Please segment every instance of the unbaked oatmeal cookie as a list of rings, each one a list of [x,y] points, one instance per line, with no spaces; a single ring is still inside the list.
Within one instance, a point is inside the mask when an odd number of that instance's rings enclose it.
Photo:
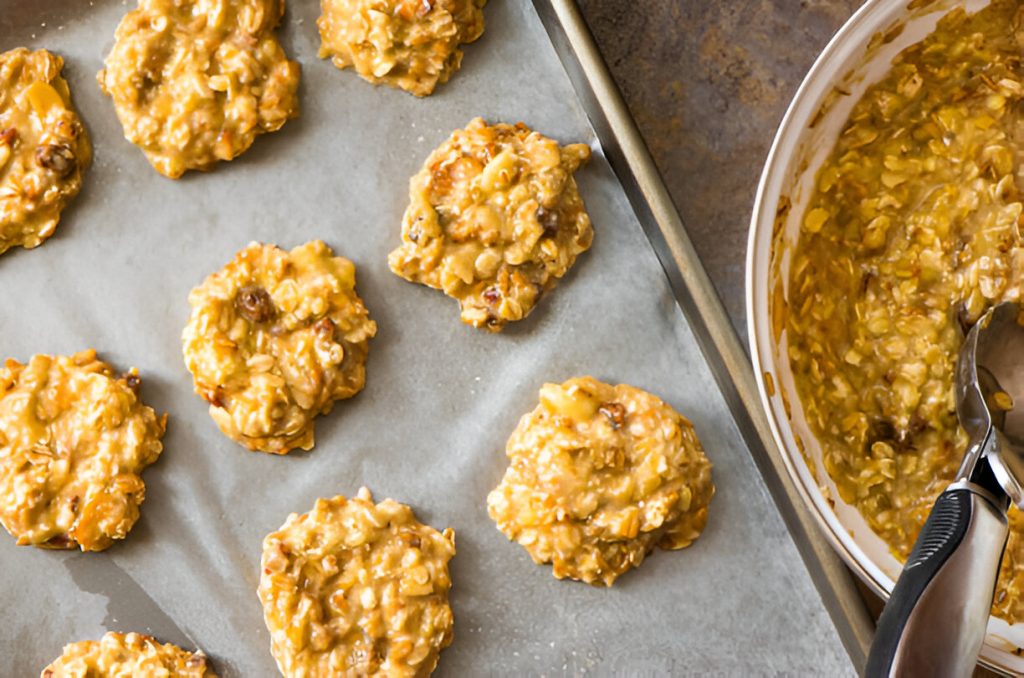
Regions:
[[[217,678],[205,656],[200,652],[189,652],[171,644],[162,644],[149,636],[136,633],[125,634],[108,632],[98,641],[83,641],[70,644],[64,647],[62,655],[43,670],[39,678]]]
[[[224,434],[253,450],[284,454],[295,448],[310,449],[314,443],[314,417],[330,412],[335,401],[352,397],[364,387],[368,340],[376,334],[376,327],[356,291],[355,266],[345,258],[335,256],[322,241],[312,241],[287,252],[273,245],[251,243],[220,271],[211,275],[189,295],[192,313],[182,337],[185,363],[193,378],[196,392],[210,403],[210,414]]]
[[[72,105],[68,85],[61,75],[63,59],[45,50],[31,51],[23,47],[0,54],[0,254],[14,246],[29,248],[38,246],[53,234],[65,206],[80,190],[84,174],[91,158],[91,148],[85,129]]]
[[[523,545],[536,563],[553,563],[553,576],[609,586],[623,573],[639,565],[655,546],[668,550],[686,548],[700,535],[706,523],[708,507],[714,493],[710,465],[690,422],[654,395],[627,385],[611,386],[586,376],[560,384],[545,384],[540,391],[540,405],[522,418],[507,444],[509,466],[501,483],[487,497],[488,513],[507,537]]]
[[[310,513],[290,516],[282,528],[264,538],[259,594],[271,640],[271,649],[281,671],[287,678],[325,678],[337,676],[428,676],[435,668],[441,651],[452,642],[453,615],[447,599],[451,583],[447,564],[455,553],[454,532],[450,528],[440,532],[419,522],[410,507],[388,499],[376,504],[365,487],[353,498],[318,499]]]
[[[508,322],[524,318],[592,243],[593,229],[572,174],[590,157],[590,148],[582,143],[563,146],[519,123],[488,125],[479,117],[453,135],[429,156],[422,170],[410,180],[410,204],[403,217],[402,244],[389,255],[390,270],[405,279],[439,289],[459,301],[463,322],[497,332]]]
[[[20,545],[96,551],[109,547],[115,539],[124,539],[138,518],[146,487],[139,474],[160,456],[167,415],[158,416],[153,409],[141,403],[137,393],[141,381],[135,369],[119,376],[92,351],[87,350],[68,357],[35,355],[25,365],[9,358],[0,370],[0,521]]]
[[[101,89],[111,96],[127,139],[141,148],[157,172],[175,179],[190,169],[208,170],[218,161],[231,160],[249,148],[258,134],[279,130],[286,121],[298,114],[297,90],[301,71],[297,63],[288,59],[273,33],[284,12],[284,0],[140,0],[138,7],[125,16],[116,30],[114,45],[98,78]]]
[[[352,67],[364,79],[375,84],[382,83],[401,88],[417,96],[429,96],[438,84],[444,84],[460,66],[463,54],[459,45],[477,40],[484,31],[483,8],[487,0],[321,0],[322,15],[317,22],[322,42],[319,52],[321,58],[331,57],[334,65],[341,69]]]

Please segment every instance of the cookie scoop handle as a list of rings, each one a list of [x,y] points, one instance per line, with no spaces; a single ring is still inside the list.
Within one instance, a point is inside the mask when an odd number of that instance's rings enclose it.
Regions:
[[[945,490],[936,501],[880,619],[864,674],[867,678],[908,677],[969,677],[972,673],[984,638],[1000,562],[1008,534],[1006,514],[998,498],[971,482],[959,481]]]

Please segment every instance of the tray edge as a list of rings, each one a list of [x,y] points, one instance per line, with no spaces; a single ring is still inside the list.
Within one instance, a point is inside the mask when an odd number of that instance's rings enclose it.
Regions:
[[[574,0],[532,0],[535,7],[589,119],[666,274],[675,297],[690,325],[728,406],[857,672],[862,672],[875,626],[857,589],[855,579],[822,534],[787,470],[761,406],[751,362],[696,252],[656,166]]]

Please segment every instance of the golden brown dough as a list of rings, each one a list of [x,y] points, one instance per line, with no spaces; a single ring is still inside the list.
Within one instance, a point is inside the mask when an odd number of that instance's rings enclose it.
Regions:
[[[45,50],[29,51],[23,47],[0,54],[0,254],[16,245],[34,249],[53,234],[64,208],[80,191],[85,172],[91,160],[91,147],[84,127],[72,105],[68,85],[61,75],[63,59]]]
[[[299,64],[288,60],[273,32],[284,13],[284,0],[140,0],[138,7],[123,18],[115,33],[115,43],[98,78],[101,89],[112,98],[126,138],[141,148],[157,172],[174,179],[190,169],[208,170],[218,161],[232,160],[249,148],[258,134],[277,131],[287,120],[298,115]]]
[[[440,532],[419,522],[409,507],[389,499],[375,504],[368,490],[364,487],[355,498],[318,499],[309,514],[291,515],[282,528],[264,539],[259,597],[263,605],[265,621],[271,635],[271,649],[281,671],[287,678],[332,678],[336,676],[426,677],[435,669],[441,651],[452,642],[453,615],[447,599],[451,583],[447,563],[455,555],[454,532],[450,528]]]
[[[510,464],[499,486],[487,497],[488,513],[507,537],[520,543],[537,563],[552,563],[554,576],[610,586],[625,572],[640,565],[652,548],[677,549],[689,546],[706,526],[708,506],[714,493],[710,465],[690,422],[654,395],[627,385],[611,386],[586,376],[560,384],[545,384],[540,392],[540,405],[521,419],[506,448]]]
[[[188,296],[193,310],[182,337],[185,364],[193,376],[195,391],[210,404],[210,414],[225,435],[253,450],[284,454],[295,448],[312,449],[314,442],[314,417],[330,412],[335,401],[352,397],[364,387],[368,341],[376,334],[376,326],[355,290],[355,266],[349,260],[337,256],[321,241],[312,241],[287,252],[273,245],[251,243],[221,270],[211,275]]]
[[[438,84],[444,84],[460,66],[463,54],[459,45],[477,40],[484,31],[483,8],[487,0],[321,0],[322,14],[317,22],[322,42],[319,52],[321,58],[331,57],[334,64],[341,69],[351,67],[367,81],[398,87],[418,96],[429,96]]]
[[[135,370],[119,376],[92,351],[87,350],[69,357],[36,355],[25,365],[9,358],[0,370],[0,521],[20,545],[96,551],[109,547],[115,539],[124,539],[136,521],[146,492],[140,473],[160,456],[167,415],[159,416],[137,398],[140,380]]]
[[[1021,301],[1024,277],[1024,207],[1021,158],[1024,126],[1024,68],[1021,61],[1024,6],[1015,0],[996,0],[973,15],[959,6],[940,20],[933,35],[899,53],[889,73],[868,88],[852,109],[831,152],[818,171],[792,254],[785,302],[773,307],[774,320],[788,340],[787,355],[808,426],[821,446],[822,462],[842,501],[854,507],[900,559],[908,557],[936,497],[954,480],[968,443],[955,411],[954,374],[965,331],[990,307],[1004,301]],[[1009,512],[1010,531],[992,612],[1012,623],[1024,621],[1024,514],[1015,508]]]
[[[41,678],[217,678],[205,656],[200,652],[189,652],[171,644],[162,644],[149,636],[136,633],[125,634],[108,632],[98,641],[81,641],[65,646],[62,655],[41,671]]]
[[[402,244],[389,255],[390,270],[405,279],[439,289],[459,301],[463,322],[492,331],[500,331],[506,323],[524,318],[592,243],[593,230],[572,174],[590,157],[590,148],[583,144],[562,145],[522,125],[488,125],[478,117],[462,130],[458,130],[428,158],[422,170],[410,180],[410,203],[402,222]]]

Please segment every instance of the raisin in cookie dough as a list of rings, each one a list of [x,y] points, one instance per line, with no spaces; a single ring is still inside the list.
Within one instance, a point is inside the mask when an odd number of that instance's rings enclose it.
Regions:
[[[410,203],[403,218],[402,243],[389,257],[390,270],[405,279],[444,291],[459,302],[463,322],[497,332],[507,323],[524,318],[592,243],[593,229],[572,174],[590,157],[590,148],[583,144],[562,145],[522,125],[499,124],[491,126],[479,118],[454,134],[430,155],[421,171],[410,182]]]
[[[68,84],[61,75],[63,59],[45,50],[31,51],[23,47],[0,54],[0,254],[15,246],[34,249],[53,234],[64,208],[78,193],[91,158],[91,147],[84,127],[71,103]]]
[[[62,655],[42,670],[40,678],[122,678],[130,676],[134,678],[217,678],[205,656],[200,652],[189,652],[171,644],[162,644],[149,636],[136,633],[125,634],[108,632],[98,641],[83,641],[70,644],[64,647]]]
[[[703,530],[714,489],[711,478],[711,466],[690,423],[657,397],[628,385],[610,386],[588,376],[542,387],[538,408],[523,417],[506,445],[510,464],[499,486],[488,495],[488,513],[507,537],[523,545],[536,563],[552,563],[554,576],[610,586],[621,574],[640,565],[652,548],[679,549],[690,545]]]
[[[444,84],[460,66],[463,54],[459,45],[477,40],[484,31],[483,8],[487,0],[321,0],[322,15],[317,22],[321,38],[320,58],[331,57],[334,65],[341,69],[351,67],[364,79],[374,84],[382,83],[399,88],[421,97],[430,95],[438,84]]]
[[[135,370],[119,376],[92,351],[87,350],[68,357],[35,355],[25,364],[8,359],[0,370],[0,521],[20,545],[98,551],[109,547],[115,539],[124,539],[138,518],[146,487],[139,474],[160,456],[167,415],[160,416],[138,399],[139,378]]]
[[[365,487],[353,498],[318,499],[309,514],[291,515],[281,529],[264,538],[259,594],[274,656],[283,675],[292,678],[326,678],[334,676],[427,676],[436,667],[440,652],[452,642],[453,615],[447,598],[451,583],[447,563],[455,555],[454,532],[450,528],[440,532],[419,522],[409,507],[389,499],[375,504]]]
[[[376,334],[376,327],[356,291],[355,266],[345,258],[335,256],[322,241],[313,241],[288,251],[269,244],[251,243],[220,271],[211,275],[190,293],[191,315],[182,337],[185,363],[193,377],[195,391],[210,404],[210,414],[224,434],[252,450],[284,454],[295,448],[310,449],[314,443],[314,417],[330,412],[335,401],[352,397],[364,387],[368,340]]]
[[[115,33],[115,43],[98,78],[101,89],[112,98],[126,138],[141,148],[154,168],[162,175],[175,179],[190,169],[208,170],[218,161],[231,160],[249,148],[258,134],[279,130],[287,120],[298,115],[297,91],[300,74],[299,64],[288,59],[273,33],[284,12],[284,0],[140,0],[138,7],[123,18]]]

